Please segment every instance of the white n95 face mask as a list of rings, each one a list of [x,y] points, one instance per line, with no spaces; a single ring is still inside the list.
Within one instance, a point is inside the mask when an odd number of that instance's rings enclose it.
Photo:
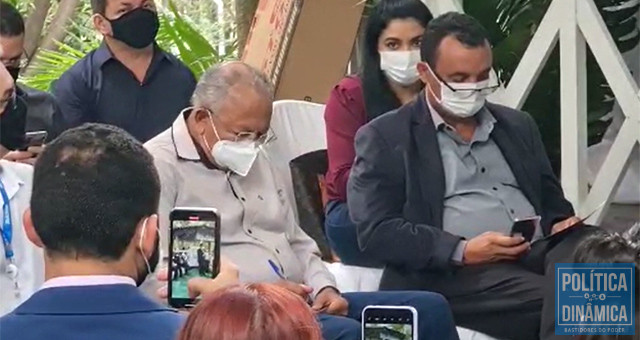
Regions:
[[[256,146],[254,141],[240,141],[234,142],[226,140],[220,140],[214,144],[212,151],[212,156],[218,165],[225,167],[237,174],[244,177],[249,173],[256,159],[260,149]]]
[[[489,84],[489,80],[485,80],[477,83],[455,83],[455,88],[461,91],[453,91],[448,86],[441,82],[440,81],[441,95],[439,102],[440,105],[452,114],[461,118],[468,118],[474,116],[485,105],[486,99],[485,95],[475,90],[479,90],[487,88]],[[429,86],[429,89],[438,101],[437,97]],[[470,90],[474,93],[469,94]]]
[[[202,136],[205,145],[210,149],[212,157],[219,166],[229,170],[243,177],[247,176],[257,158],[260,149],[255,141],[232,141],[220,139],[218,132],[214,124],[210,112],[209,114],[209,118],[211,125],[218,140],[214,145],[213,148],[210,148],[206,139]]]
[[[389,79],[401,85],[407,86],[416,83],[420,77],[417,69],[417,65],[420,61],[420,50],[411,50],[409,51],[380,51],[380,65],[381,69]]]

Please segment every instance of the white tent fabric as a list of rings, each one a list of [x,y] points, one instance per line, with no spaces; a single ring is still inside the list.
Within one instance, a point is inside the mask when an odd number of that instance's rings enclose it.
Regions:
[[[279,171],[290,201],[294,202],[294,196],[289,163],[293,159],[301,155],[314,151],[326,149],[326,137],[324,117],[324,105],[303,101],[283,100],[274,102],[271,128],[277,138],[266,146],[264,150],[275,167]],[[376,269],[348,266],[341,263],[326,263],[327,267],[336,278],[338,289],[343,292],[365,292],[378,291],[382,270]],[[458,332],[461,340],[493,340],[493,338],[474,331],[459,327]],[[291,206],[295,210],[295,203]]]

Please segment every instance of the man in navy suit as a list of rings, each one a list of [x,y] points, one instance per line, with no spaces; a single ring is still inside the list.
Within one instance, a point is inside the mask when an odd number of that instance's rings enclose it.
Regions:
[[[90,124],[65,132],[45,149],[35,166],[31,207],[24,215],[24,226],[27,238],[45,250],[45,282],[41,289],[9,314],[0,319],[0,339],[38,340],[43,339],[73,339],[112,340],[139,339],[174,340],[184,319],[177,312],[149,299],[137,288],[155,268],[158,262],[158,220],[157,213],[160,191],[159,179],[150,154],[133,138],[120,129],[104,125]]]

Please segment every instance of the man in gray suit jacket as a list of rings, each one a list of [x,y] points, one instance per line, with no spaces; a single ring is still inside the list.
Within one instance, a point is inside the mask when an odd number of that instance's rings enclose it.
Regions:
[[[358,229],[359,245],[366,254],[387,264],[381,285],[382,289],[424,289],[442,293],[450,302],[457,324],[481,331],[499,338],[522,339],[554,338],[553,262],[567,262],[575,244],[594,228],[576,226],[579,222],[570,203],[565,199],[560,185],[551,168],[535,122],[526,113],[486,102],[485,97],[497,89],[498,82],[492,71],[492,51],[484,28],[474,19],[464,14],[449,13],[431,21],[422,40],[421,52],[423,61],[417,66],[426,88],[416,101],[371,122],[359,131],[356,138],[356,158],[348,186],[348,203],[352,218]],[[532,245],[519,235],[510,235],[514,221],[540,215],[533,239],[556,235]]]

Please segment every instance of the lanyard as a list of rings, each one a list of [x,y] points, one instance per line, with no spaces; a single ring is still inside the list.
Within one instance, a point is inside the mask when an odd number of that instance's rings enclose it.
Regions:
[[[11,243],[12,243],[12,224],[10,206],[10,201],[7,193],[5,189],[4,184],[0,180],[0,195],[2,196],[3,204],[3,217],[1,231],[5,254],[6,259],[12,262],[14,254]]]

